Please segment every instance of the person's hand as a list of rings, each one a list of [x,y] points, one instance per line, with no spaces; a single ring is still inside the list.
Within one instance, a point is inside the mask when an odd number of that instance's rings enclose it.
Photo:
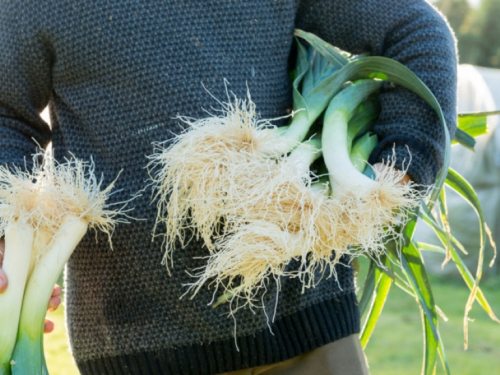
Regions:
[[[7,276],[1,267],[2,267],[5,248],[5,240],[0,238],[0,293],[4,293],[8,286],[8,280]],[[51,297],[48,304],[48,311],[52,312],[56,310],[59,306],[61,302],[60,296],[63,290],[57,285],[56,285],[53,290]],[[53,322],[49,319],[45,319],[44,333],[50,333],[54,330],[55,326]]]
[[[387,165],[382,163],[377,163],[373,165],[373,168],[375,171],[382,172],[387,168],[392,168]],[[399,184],[408,184],[411,180],[410,176],[407,174],[405,174],[401,180],[400,179]]]

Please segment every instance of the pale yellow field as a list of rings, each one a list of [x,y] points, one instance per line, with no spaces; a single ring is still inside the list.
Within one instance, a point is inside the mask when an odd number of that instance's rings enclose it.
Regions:
[[[69,353],[65,328],[64,323],[64,308],[62,305],[56,312],[50,313],[49,312],[48,317],[55,322],[55,331],[50,334],[46,334],[44,338],[44,343],[45,355],[48,368],[50,375],[78,375],[79,371],[73,361],[71,354]]]

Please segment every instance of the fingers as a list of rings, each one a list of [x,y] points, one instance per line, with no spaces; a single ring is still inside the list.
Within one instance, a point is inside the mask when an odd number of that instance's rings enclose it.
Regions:
[[[61,304],[61,300],[60,296],[62,292],[62,290],[60,286],[56,285],[53,290],[51,297],[48,304],[48,311],[51,312],[55,311],[59,306]]]
[[[52,297],[49,301],[48,308],[47,308],[49,312],[54,312],[59,306],[61,302],[61,301],[60,297]]]
[[[61,299],[60,297],[62,293],[62,289],[59,285],[55,285],[53,289],[51,297],[48,304],[48,311],[51,312],[55,311],[59,306],[61,303]],[[44,329],[44,333],[48,334],[53,332],[55,328],[55,325],[53,321],[49,319],[45,319]]]
[[[54,331],[55,326],[54,322],[49,319],[45,319],[44,329],[44,333],[48,334]]]
[[[5,240],[4,238],[0,238],[0,269],[2,266],[3,260],[5,249]]]
[[[0,293],[3,293],[6,289],[8,285],[8,280],[6,275],[2,269],[0,267]]]
[[[0,293],[2,293],[6,290],[8,283],[7,277],[6,275],[2,269],[3,260],[5,248],[5,241],[2,237],[0,240]]]
[[[372,166],[374,170],[380,172],[384,172],[387,168],[391,168],[391,167],[385,164],[381,163],[376,163]],[[399,184],[403,185],[408,184],[411,180],[410,176],[407,174],[406,173],[398,183]]]
[[[59,285],[55,285],[53,289],[53,291],[51,297],[59,297],[62,293],[62,289]]]

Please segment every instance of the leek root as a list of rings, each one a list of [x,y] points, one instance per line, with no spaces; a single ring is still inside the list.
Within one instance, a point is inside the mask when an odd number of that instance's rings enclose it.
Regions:
[[[217,250],[213,242],[214,237],[223,237],[227,227],[225,217],[228,211],[233,215],[237,215],[241,205],[235,207],[231,204],[238,201],[240,193],[249,181],[243,176],[243,181],[238,180],[238,170],[244,169],[249,175],[253,172],[250,166],[265,167],[267,160],[277,160],[300,144],[308,134],[310,128],[326,107],[333,96],[341,89],[344,82],[339,81],[326,87],[321,84],[339,68],[330,63],[310,48],[309,52],[298,42],[297,75],[293,82],[294,98],[294,111],[291,123],[285,131],[276,130],[267,120],[258,120],[254,106],[249,97],[247,101],[236,100],[234,104],[223,104],[223,116],[194,121],[183,119],[190,127],[189,131],[175,137],[169,146],[165,143],[157,144],[156,151],[151,157],[150,168],[154,171],[152,179],[157,191],[156,195],[158,211],[156,233],[159,225],[165,225],[164,241],[166,249],[165,262],[174,248],[177,239],[184,245],[190,233],[202,238],[209,251],[213,253]]]
[[[0,323],[6,326],[0,329],[0,374],[37,375],[47,374],[43,352],[43,330],[47,304],[54,285],[70,255],[90,226],[105,232],[110,237],[115,225],[126,220],[117,216],[124,213],[123,209],[113,210],[106,207],[106,200],[114,183],[103,189],[93,173],[93,164],[88,164],[73,158],[61,164],[56,162],[46,153],[44,169],[36,163],[32,173],[0,167],[0,234],[5,234],[6,244],[4,267],[9,277],[10,285],[6,293],[0,296]]]

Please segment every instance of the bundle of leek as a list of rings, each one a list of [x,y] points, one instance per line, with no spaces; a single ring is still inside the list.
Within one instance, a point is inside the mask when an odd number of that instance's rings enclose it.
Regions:
[[[0,219],[2,234],[5,234],[6,251],[3,267],[10,279],[10,285],[6,294],[0,296],[0,321],[1,327],[0,374],[4,375],[11,374],[47,374],[43,351],[43,329],[47,306],[53,287],[71,254],[87,231],[89,227],[104,231],[110,237],[115,225],[120,222],[127,222],[118,215],[124,213],[123,209],[112,209],[105,203],[113,187],[113,182],[103,190],[93,171],[93,166],[74,158],[58,165],[47,153],[44,158],[45,165],[43,169],[35,164],[34,172],[30,173],[18,169],[11,171],[6,167],[0,167],[1,190]]]
[[[405,210],[417,206],[421,194],[411,189],[411,185],[391,185],[401,198],[392,202],[392,208],[400,208],[398,215],[387,209],[379,213],[366,198],[354,199],[351,185],[346,193],[340,185],[331,190],[314,176],[310,174],[309,165],[321,156],[321,139],[329,136],[344,139],[345,145],[343,149],[350,160],[344,161],[361,173],[365,169],[368,158],[376,143],[376,136],[370,133],[362,134],[370,123],[351,122],[349,136],[340,129],[334,136],[329,128],[340,125],[325,117],[322,137],[318,135],[301,144],[287,156],[283,156],[279,159],[254,161],[243,168],[231,171],[231,177],[245,187],[240,196],[232,197],[246,206],[237,210],[237,215],[225,211],[226,221],[230,224],[224,236],[217,239],[217,251],[210,255],[206,266],[196,275],[199,279],[190,286],[195,294],[204,283],[210,280],[230,293],[232,297],[244,297],[246,302],[251,304],[259,290],[266,287],[268,278],[273,278],[278,285],[282,276],[300,277],[305,287],[315,286],[315,275],[329,271],[329,276],[335,275],[335,267],[344,253],[353,256],[368,254],[375,259],[382,253],[387,239],[394,235],[391,230],[395,222],[403,225],[408,219]],[[329,111],[340,106],[350,119],[354,111],[372,93],[380,88],[380,82],[369,80],[361,80],[344,89],[331,101]],[[286,268],[291,259],[301,259],[301,266],[294,269]],[[390,182],[399,177],[402,172],[392,172]],[[239,278],[240,286],[232,291],[232,284]],[[353,146],[351,140],[358,137]]]
[[[9,278],[10,286],[4,294],[0,295],[0,323],[2,327],[0,331],[0,375],[10,374],[11,358],[17,335],[19,318],[26,282],[36,263],[36,258],[33,254],[32,247],[42,248],[45,241],[44,233],[49,233],[51,229],[58,226],[58,219],[51,214],[51,207],[57,207],[57,203],[49,193],[42,199],[38,198],[46,192],[46,186],[37,178],[41,172],[37,167],[32,174],[24,172],[18,169],[11,172],[8,168],[0,168],[0,233],[5,236],[5,254],[4,261],[2,266]]]
[[[367,345],[386,300],[390,287],[393,283],[415,297],[421,312],[424,336],[424,357],[422,374],[435,374],[437,359],[439,355],[445,374],[450,373],[442,341],[439,334],[437,316],[439,310],[435,304],[430,283],[422,259],[421,252],[426,250],[439,251],[446,254],[446,261],[450,260],[455,264],[471,292],[465,308],[464,319],[464,346],[467,347],[468,315],[474,301],[477,301],[494,322],[500,322],[492,310],[479,286],[484,262],[484,247],[488,236],[494,248],[495,247],[485,220],[479,200],[472,186],[457,173],[449,167],[450,144],[459,144],[473,151],[475,143],[474,138],[487,132],[487,116],[500,114],[495,112],[459,114],[457,128],[453,142],[449,142],[448,132],[445,126],[446,144],[444,165],[439,173],[427,203],[423,202],[411,213],[410,220],[404,225],[400,225],[395,228],[397,236],[386,243],[384,253],[378,262],[371,260],[368,274],[364,283],[359,305],[361,314],[365,316],[361,337],[363,348]],[[467,201],[475,211],[479,220],[480,236],[478,265],[475,279],[460,257],[459,250],[465,250],[452,234],[447,219],[445,185],[452,189]],[[435,109],[444,125],[444,119],[437,103],[430,92],[422,87],[411,75],[403,72],[395,67],[393,73],[398,76],[399,84],[408,88],[412,88]],[[442,248],[421,243],[416,243],[412,236],[418,218],[430,226],[443,244]],[[337,50],[313,35],[297,29],[296,34],[306,40],[327,58]],[[381,69],[374,77],[395,79]]]
[[[246,133],[269,137],[272,143],[256,144],[251,137],[244,142],[237,141],[231,151],[244,153],[215,160],[211,167],[220,196],[196,192],[209,180],[192,175],[191,170],[205,170],[206,166],[193,168],[189,162],[175,161],[173,149],[184,144],[185,139],[214,119],[202,120],[191,123],[192,129],[178,138],[170,148],[159,145],[160,153],[153,156],[153,164],[161,168],[154,178],[158,186],[159,210],[158,221],[167,225],[167,255],[172,250],[175,237],[183,239],[189,229],[203,238],[210,251],[208,262],[197,274],[198,280],[190,286],[195,292],[209,280],[226,290],[215,305],[241,298],[252,305],[254,294],[266,285],[266,279],[273,277],[278,284],[281,277],[302,277],[304,287],[315,286],[314,275],[318,268],[322,275],[328,267],[331,273],[341,253],[356,256],[366,251],[371,258],[371,266],[360,302],[361,313],[368,313],[362,336],[363,345],[367,344],[392,282],[414,294],[422,309],[425,338],[424,373],[432,373],[438,353],[448,373],[448,368],[437,328],[436,308],[417,245],[411,239],[417,216],[421,217],[434,228],[445,245],[450,258],[455,261],[471,290],[464,320],[466,329],[467,314],[474,299],[497,321],[478,286],[482,268],[481,256],[475,281],[460,259],[456,250],[459,246],[446,225],[443,186],[445,182],[473,205],[480,219],[482,234],[487,231],[477,198],[472,189],[460,176],[448,169],[450,138],[442,111],[433,94],[413,73],[397,62],[379,57],[361,57],[348,59],[336,49],[313,35],[297,30],[296,35],[307,40],[312,48],[309,52],[298,42],[298,60],[294,85],[294,116],[310,119],[310,123],[300,122],[304,127],[290,128],[284,131],[263,129],[267,122],[255,120],[253,105],[248,103],[228,105],[226,116],[217,119],[221,133],[232,131],[234,113],[245,119],[245,124],[259,124],[258,130]],[[354,110],[368,93],[360,94],[356,88],[380,84],[359,79],[393,82],[416,92],[436,111],[443,127],[446,143],[445,159],[427,204],[413,184],[397,184],[405,172],[386,168],[381,172],[375,171],[375,182],[359,173],[365,167],[367,155],[357,171],[349,161],[354,151],[349,149],[353,137],[346,134],[346,126]],[[482,132],[474,125],[484,126],[485,115],[460,116],[454,142],[473,149],[475,136]],[[319,129],[309,129],[324,108],[325,92],[331,104],[326,112],[321,136],[323,147],[317,145],[319,139],[313,136],[308,143],[298,144],[309,136],[320,133]],[[322,183],[324,177],[310,174],[309,165],[322,154],[331,185]],[[436,201],[440,201],[441,224],[430,213]],[[293,258],[300,261],[300,268],[290,271],[285,267]],[[216,220],[207,216],[207,202],[213,206]],[[215,146],[228,144],[217,135],[211,141]],[[405,281],[393,271],[396,265],[401,268]],[[331,101],[348,81],[353,83]],[[329,76],[318,74],[331,65]],[[176,211],[180,196],[183,211]],[[188,168],[190,176],[182,173],[181,168]],[[357,96],[361,98],[354,104],[350,99]],[[327,61],[316,64],[322,55]],[[236,123],[236,130],[242,128],[241,121]],[[314,106],[321,102],[320,111]],[[480,249],[482,255],[484,234]],[[169,203],[168,194],[174,197]],[[203,189],[211,190],[210,184]],[[321,204],[323,211],[316,209]]]
[[[290,126],[284,131],[258,127],[269,122],[255,120],[254,105],[249,102],[238,102],[234,105],[228,105],[224,116],[205,119],[192,123],[191,129],[176,138],[169,147],[159,144],[157,153],[152,156],[152,164],[159,167],[154,177],[158,190],[158,222],[166,225],[165,239],[168,257],[178,236],[183,242],[187,228],[202,237],[211,253],[208,270],[199,274],[199,281],[192,286],[196,290],[216,272],[218,282],[228,278],[232,280],[243,259],[250,261],[245,269],[253,269],[252,277],[245,276],[247,288],[240,289],[250,293],[262,275],[269,275],[269,268],[256,266],[250,259],[251,255],[238,259],[238,254],[250,254],[247,247],[236,250],[233,245],[236,238],[249,239],[251,233],[258,235],[261,240],[262,221],[272,222],[279,231],[273,238],[279,238],[282,243],[303,243],[302,250],[280,247],[275,269],[277,276],[281,275],[287,262],[300,254],[304,263],[313,252],[324,254],[318,259],[323,259],[335,249],[339,255],[355,248],[376,253],[382,248],[395,218],[394,209],[399,209],[400,222],[404,223],[407,212],[417,205],[420,198],[409,185],[395,185],[403,172],[386,172],[380,182],[374,183],[368,178],[350,177],[350,186],[344,180],[348,170],[330,171],[332,181],[338,186],[326,201],[317,189],[310,192],[309,165],[319,154],[311,159],[311,144],[298,145],[312,132],[311,127],[337,93],[350,81],[371,77],[374,72],[385,73],[385,77],[405,86],[416,85],[421,91],[427,88],[412,74],[409,83],[396,74],[409,74],[407,69],[392,60],[368,57],[349,61],[336,50],[326,58],[311,47],[308,51],[298,42],[298,59],[293,87],[295,112]],[[378,90],[381,81],[369,79],[353,85],[335,101],[336,109],[328,112],[327,120],[334,124],[341,124],[346,111],[351,112],[371,93]],[[361,181],[367,187],[367,194],[359,199],[350,192]],[[269,253],[262,254],[261,262],[267,257],[273,257],[276,240],[270,240]],[[282,232],[289,233],[294,233],[295,240],[282,241]],[[328,126],[324,131],[323,137],[335,137]],[[249,223],[257,223],[257,229],[249,230]],[[319,199],[329,203],[315,204],[311,201]],[[342,129],[334,131],[342,137]],[[338,255],[330,265],[334,266],[338,259]],[[247,241],[238,240],[246,247]],[[247,234],[241,238],[238,231]],[[267,142],[259,142],[264,136]],[[435,107],[439,107],[433,96]],[[365,216],[368,220],[360,221]]]
[[[224,237],[227,213],[238,215],[241,210],[246,210],[245,205],[251,205],[251,198],[247,195],[243,206],[238,198],[246,187],[245,182],[254,185],[252,181],[235,179],[235,174],[243,165],[251,176],[250,165],[262,168],[261,161],[276,160],[285,155],[306,138],[311,126],[324,110],[333,96],[341,89],[344,82],[342,78],[331,80],[332,74],[338,70],[339,64],[331,64],[313,51],[308,54],[304,47],[300,45],[296,74],[293,84],[295,113],[290,125],[282,130],[272,127],[269,121],[256,119],[255,108],[249,97],[247,101],[235,100],[234,104],[225,104],[221,115],[194,121],[186,118],[180,118],[190,126],[187,131],[166,142],[156,143],[155,152],[150,158],[153,182],[157,190],[156,196],[158,209],[157,225],[165,225],[164,240],[166,249],[165,263],[174,249],[178,239],[183,245],[189,232],[202,238],[211,253],[216,251],[213,241],[214,237]],[[299,85],[303,89],[299,93]]]

